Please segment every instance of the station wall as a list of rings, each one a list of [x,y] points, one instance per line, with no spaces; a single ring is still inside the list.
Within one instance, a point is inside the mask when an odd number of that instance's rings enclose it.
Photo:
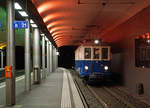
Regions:
[[[139,13],[124,23],[120,25],[111,31],[104,35],[108,38],[108,36],[118,38],[122,37],[122,40],[117,41],[112,44],[113,53],[112,58],[113,58],[112,63],[112,71],[117,73],[117,72],[122,74],[123,76],[123,84],[128,88],[129,88],[132,93],[137,93],[137,84],[142,83],[144,86],[144,95],[146,95],[150,96],[150,68],[146,68],[136,67],[135,64],[135,37],[138,36],[139,36],[148,32],[150,32],[150,7],[148,7],[144,9]]]

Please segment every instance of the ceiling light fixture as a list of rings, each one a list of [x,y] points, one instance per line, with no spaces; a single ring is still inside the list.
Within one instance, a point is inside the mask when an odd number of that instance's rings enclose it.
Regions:
[[[24,11],[18,11],[21,16],[24,17],[28,17],[28,14]]]
[[[22,10],[22,8],[19,3],[15,2],[14,5],[15,9],[18,10]]]
[[[31,18],[30,21],[31,24],[35,23]]]
[[[31,24],[31,26],[34,28],[39,27],[35,24]]]

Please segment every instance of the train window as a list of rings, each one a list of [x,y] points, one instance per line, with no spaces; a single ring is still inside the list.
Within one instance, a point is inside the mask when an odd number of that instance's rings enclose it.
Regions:
[[[108,48],[102,48],[102,59],[108,59]]]
[[[135,63],[136,67],[145,67],[150,68],[150,44],[148,40],[149,39],[138,38],[140,39],[135,39]]]
[[[93,59],[99,59],[99,57],[100,53],[99,48],[93,48]]]
[[[84,55],[85,59],[90,59],[91,57],[91,48],[85,48],[85,54]]]

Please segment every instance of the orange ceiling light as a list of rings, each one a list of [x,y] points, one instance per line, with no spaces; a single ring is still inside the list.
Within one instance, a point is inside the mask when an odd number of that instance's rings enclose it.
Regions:
[[[58,44],[67,43],[70,43],[67,41],[60,40],[55,42]]]
[[[58,20],[60,21],[55,21],[50,23],[50,24],[47,25],[48,30],[53,27],[60,26],[61,25],[65,25],[66,23],[66,21],[62,20]]]
[[[56,15],[51,14],[49,15],[44,17],[43,20],[46,24],[49,20],[50,20],[54,19],[58,16]]]
[[[63,12],[56,12],[54,13],[53,11],[52,13],[47,15],[43,17],[43,21],[46,23],[49,21],[57,20],[61,19],[65,19],[69,17],[69,14],[67,14]]]
[[[62,39],[65,39],[66,40],[70,38],[70,36],[60,36],[56,38],[53,40],[55,41]]]
[[[52,35],[53,39],[54,37],[65,33],[53,33]]]
[[[60,43],[56,42],[58,45],[66,44],[67,46],[68,42],[58,42]]]
[[[53,33],[52,32],[52,36],[54,36],[58,34],[66,34],[70,32],[67,31],[57,31]]]
[[[63,34],[65,35],[59,35],[52,38],[55,39],[61,37],[65,37],[63,38],[67,37],[71,37],[71,35],[67,35]]]
[[[64,37],[64,35],[58,35],[52,38],[55,40],[56,38],[63,37]]]
[[[70,45],[74,45],[74,44],[71,40],[70,42],[66,41],[68,42],[64,41],[58,41],[55,43],[59,46],[58,47],[70,44]]]
[[[50,32],[51,34],[57,31],[69,30],[70,28],[66,26],[61,26],[63,27],[57,27],[50,29]]]
[[[44,2],[37,7],[37,9],[40,15],[47,11],[52,9],[58,6],[53,4],[55,3],[56,5],[56,1],[50,1],[52,0],[45,2]],[[57,2],[57,4],[58,4],[58,3]]]

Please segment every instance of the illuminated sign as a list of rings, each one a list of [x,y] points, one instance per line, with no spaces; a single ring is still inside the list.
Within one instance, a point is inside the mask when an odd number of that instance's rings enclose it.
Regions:
[[[13,24],[13,28],[16,29],[24,29],[28,28],[28,21],[14,21]]]

